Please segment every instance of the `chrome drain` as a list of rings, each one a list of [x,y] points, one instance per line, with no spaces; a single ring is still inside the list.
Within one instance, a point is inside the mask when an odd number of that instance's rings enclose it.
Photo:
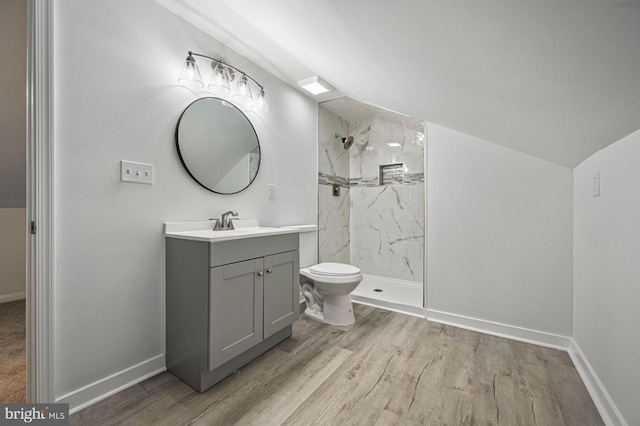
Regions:
[[[376,292],[383,292],[383,290],[381,289],[380,289],[377,288],[372,291]]]

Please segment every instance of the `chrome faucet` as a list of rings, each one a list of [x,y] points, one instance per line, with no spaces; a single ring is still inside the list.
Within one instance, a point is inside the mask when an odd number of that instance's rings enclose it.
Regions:
[[[223,213],[220,220],[217,220],[215,226],[212,230],[233,230],[234,226],[232,220],[228,217],[231,216],[237,217],[238,213],[235,211],[228,211],[224,213]]]

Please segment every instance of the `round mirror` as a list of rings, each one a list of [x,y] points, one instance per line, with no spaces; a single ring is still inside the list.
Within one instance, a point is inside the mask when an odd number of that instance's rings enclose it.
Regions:
[[[260,148],[258,138],[253,126],[244,113],[232,104],[219,98],[209,97],[196,100],[185,109],[178,121],[176,132],[176,140],[179,157],[186,170],[195,181],[205,188],[213,192],[223,194],[231,194],[239,192],[248,187],[256,177],[260,164]]]

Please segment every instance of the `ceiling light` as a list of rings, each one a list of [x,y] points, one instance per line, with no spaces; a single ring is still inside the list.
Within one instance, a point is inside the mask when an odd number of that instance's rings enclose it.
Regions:
[[[298,83],[299,86],[308,91],[314,95],[318,95],[319,94],[328,92],[335,89],[332,86],[318,76],[314,76],[300,81]]]
[[[401,144],[394,142],[390,143],[387,143],[387,146],[394,148],[399,147],[401,147]]]
[[[235,90],[232,94],[234,101],[245,107],[266,112],[270,109],[266,101],[264,88],[254,79],[242,71],[226,63],[214,58],[201,54],[189,51],[181,72],[178,82],[182,85],[193,88],[199,88],[204,87],[201,75],[195,60],[194,56],[200,57],[211,61],[212,74],[209,81],[208,89],[227,100],[230,93],[231,95],[230,83],[239,75]],[[252,95],[251,84],[259,93],[255,101]]]

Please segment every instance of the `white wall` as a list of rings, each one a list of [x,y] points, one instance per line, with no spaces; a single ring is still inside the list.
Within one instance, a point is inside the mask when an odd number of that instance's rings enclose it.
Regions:
[[[24,298],[26,286],[26,263],[25,254],[26,224],[25,220],[26,194],[26,86],[27,1],[22,0],[3,0],[0,4],[0,57],[6,58],[0,62],[0,303]]]
[[[55,395],[75,406],[87,399],[74,392],[132,367],[164,355],[163,255],[162,222],[205,219],[234,208],[244,218],[257,218],[265,225],[316,223],[317,129],[317,104],[150,0],[87,2],[83,0],[61,0],[54,3],[55,194],[55,272],[54,291],[55,315]],[[240,194],[224,196],[204,190],[185,173],[176,152],[174,137],[176,122],[183,109],[201,95],[178,86],[176,81],[188,49],[218,57],[243,70],[264,85],[271,110],[265,117],[248,114],[259,136],[263,155],[259,173],[253,185]],[[119,182],[119,161],[123,159],[155,164],[155,186]],[[109,390],[118,381],[109,379],[93,390],[98,393]],[[276,199],[267,199],[267,183],[276,185]],[[202,60],[201,71],[206,72],[208,64]]]
[[[0,5],[0,57],[4,59],[0,61],[0,208],[26,208],[26,70],[27,30],[27,2],[23,0],[1,0]]]
[[[22,299],[25,297],[26,275],[26,209],[22,208],[0,208],[0,303]]]
[[[437,125],[428,124],[427,255],[427,306],[429,310],[444,313],[455,322],[462,322],[462,317],[508,325],[511,331],[518,327],[561,336],[571,336],[572,276],[572,180],[571,169],[529,156]]]
[[[640,418],[640,407],[638,403],[640,376],[637,360],[640,349],[640,284],[640,130],[594,154],[574,169],[574,291],[573,336],[588,363],[628,424],[636,424]],[[600,171],[601,190],[599,198],[592,195],[592,177],[595,171]]]

